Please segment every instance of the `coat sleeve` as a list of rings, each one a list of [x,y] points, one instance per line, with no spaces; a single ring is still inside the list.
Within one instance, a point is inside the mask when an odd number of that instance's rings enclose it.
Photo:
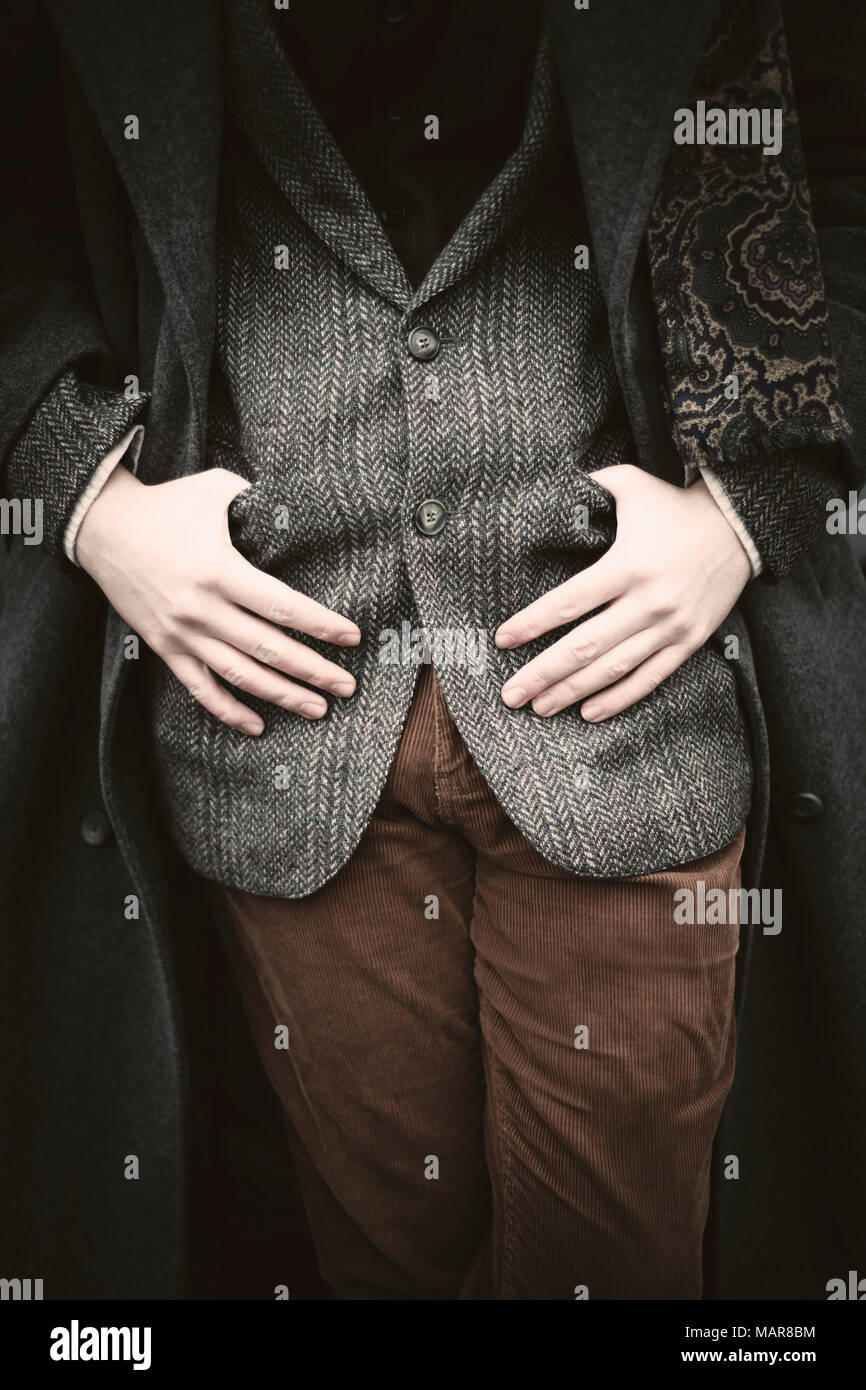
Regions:
[[[848,450],[839,444],[782,450],[763,456],[751,466],[720,461],[713,464],[710,479],[701,471],[717,501],[739,533],[741,527],[751,544],[740,536],[752,564],[753,576],[770,583],[778,582],[826,526],[828,501],[843,495],[853,483]]]
[[[43,541],[63,561],[63,536],[79,499],[100,461],[147,409],[148,395],[130,396],[109,346],[93,293],[79,220],[67,138],[60,55],[51,30],[39,6],[28,2],[5,7],[0,22],[0,78],[4,96],[0,116],[0,179],[4,194],[0,225],[0,480],[6,497],[41,500]]]

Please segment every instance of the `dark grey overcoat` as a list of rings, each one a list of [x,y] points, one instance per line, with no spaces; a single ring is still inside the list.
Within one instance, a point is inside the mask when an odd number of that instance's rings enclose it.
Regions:
[[[44,1278],[46,1297],[157,1297],[245,1293],[268,1298],[292,1248],[291,1175],[212,927],[193,884],[165,841],[155,812],[135,669],[122,661],[121,625],[91,581],[17,541],[9,550],[0,638],[0,988],[4,1045],[0,1067],[0,1276]],[[866,1260],[866,1114],[866,588],[848,545],[822,536],[779,584],[751,583],[741,602],[766,724],[770,778],[763,778],[750,832],[747,877],[784,890],[784,928],[779,936],[756,935],[741,955],[738,1071],[719,1139],[708,1255],[708,1293],[715,1297],[825,1297],[825,1282]],[[214,313],[214,236],[221,125],[220,35],[216,3],[16,0],[1,19],[3,197],[11,193],[0,248],[0,459],[56,376],[70,364],[138,361],[144,343],[153,396],[139,474],[152,483],[201,467]],[[685,100],[717,0],[609,0],[580,31],[569,0],[555,0],[557,56],[623,391],[644,459],[671,457],[661,402],[658,335],[641,247],[671,136],[670,112]],[[856,5],[795,0],[784,7],[844,399],[862,479],[866,457],[866,103],[861,76],[866,36]],[[122,122],[132,112],[151,133],[130,160]],[[257,1253],[243,1277],[237,1252],[244,1242]],[[737,1155],[740,1177],[724,1179],[725,1155]]]

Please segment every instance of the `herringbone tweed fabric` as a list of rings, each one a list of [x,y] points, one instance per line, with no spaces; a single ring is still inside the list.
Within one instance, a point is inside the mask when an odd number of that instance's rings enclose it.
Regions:
[[[96,464],[145,412],[151,396],[142,390],[130,399],[124,393],[82,381],[74,368],[62,373],[34,413],[10,452],[8,470],[11,495],[42,499],[44,543],[59,559],[63,560],[63,538],[79,499],[92,477]]]
[[[663,869],[707,854],[734,840],[750,808],[751,768],[732,670],[715,647],[701,649],[646,701],[600,726],[587,725],[575,707],[547,720],[501,704],[500,685],[559,632],[516,652],[498,652],[491,636],[503,619],[599,557],[615,535],[614,499],[586,472],[633,459],[595,273],[575,265],[575,247],[588,239],[557,106],[548,37],[543,29],[522,141],[414,293],[374,212],[285,58],[265,3],[233,0],[227,5],[229,100],[219,231],[218,339],[211,408],[211,462],[243,473],[253,484],[229,508],[234,541],[255,564],[360,624],[362,646],[349,652],[318,645],[356,675],[358,692],[315,723],[255,700],[267,728],[258,740],[227,728],[208,716],[160,662],[154,665],[151,724],[161,783],[176,842],[190,865],[209,878],[267,896],[298,897],[315,891],[346,863],[370,819],[394,756],[418,672],[414,661],[387,663],[383,634],[409,625],[487,635],[486,662],[436,660],[450,712],[481,772],[510,818],[545,857],[575,873],[606,878]],[[407,332],[420,323],[435,329],[442,347],[432,361],[418,361],[407,351]],[[427,497],[441,500],[448,517],[439,535],[419,535],[413,513]]]

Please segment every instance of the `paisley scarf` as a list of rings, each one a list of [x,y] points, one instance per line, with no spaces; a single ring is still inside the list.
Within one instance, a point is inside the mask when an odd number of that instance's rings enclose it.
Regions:
[[[783,450],[829,444],[846,438],[850,431],[838,401],[836,376],[818,248],[794,103],[785,36],[778,0],[726,0],[714,25],[692,88],[690,108],[702,99],[708,107],[782,109],[782,145],[779,155],[763,154],[761,144],[672,144],[647,231],[653,295],[659,321],[672,433],[690,481],[700,465],[737,464]]]

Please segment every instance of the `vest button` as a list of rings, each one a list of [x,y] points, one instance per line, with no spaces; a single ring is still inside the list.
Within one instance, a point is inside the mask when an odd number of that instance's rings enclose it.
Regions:
[[[395,224],[401,221],[406,215],[406,207],[402,202],[394,201],[381,209],[380,216],[383,224],[387,226]]]
[[[791,799],[790,810],[792,817],[799,820],[812,820],[821,816],[824,810],[823,803],[817,795],[806,792],[796,793]]]
[[[419,533],[429,536],[434,536],[440,533],[445,526],[446,518],[446,510],[442,503],[435,499],[427,499],[417,507],[414,517],[414,524]]]
[[[85,813],[82,817],[80,823],[80,830],[81,838],[89,845],[96,847],[102,846],[110,842],[112,838],[112,830],[108,817],[102,809],[95,809]]]
[[[419,326],[412,329],[408,334],[407,343],[408,349],[412,356],[421,361],[428,361],[436,356],[440,347],[440,341],[438,336],[431,328],[424,326]]]

